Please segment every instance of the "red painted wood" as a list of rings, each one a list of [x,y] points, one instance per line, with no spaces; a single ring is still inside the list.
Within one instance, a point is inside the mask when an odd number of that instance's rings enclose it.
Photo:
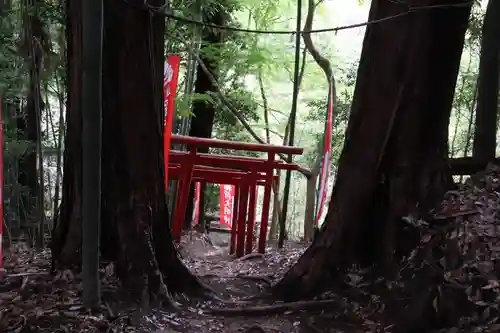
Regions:
[[[180,241],[180,237],[183,225],[188,202],[188,199],[194,166],[196,162],[196,150],[193,149],[188,156],[181,170],[181,174],[179,179],[181,180],[180,185],[180,193],[178,197],[178,205],[176,205],[176,209],[174,212],[174,219],[172,235],[175,241]]]
[[[247,209],[248,203],[249,187],[248,183],[241,185],[240,190],[240,195],[238,209],[237,237],[236,246],[236,256],[241,258],[244,254],[245,238],[245,231]]]
[[[219,184],[217,183],[225,184],[234,184],[234,182],[240,182],[246,179],[248,172],[244,172],[227,170],[222,171],[218,170],[200,170],[195,168],[193,172],[192,181],[196,179],[199,181],[205,179],[210,183]],[[171,179],[178,179],[182,172],[180,167],[176,168],[168,168],[171,175]],[[265,183],[266,178],[264,174],[257,174],[253,181],[261,184]],[[228,183],[226,181],[226,180],[230,182]]]
[[[230,155],[217,154],[201,153],[197,153],[197,156],[204,157],[216,157],[217,159],[221,159],[227,161],[233,161],[262,162],[267,162],[268,160],[267,158],[253,157],[240,156]],[[182,159],[191,154],[190,152],[171,150],[169,154],[171,158],[178,159]],[[275,163],[283,164],[284,162],[280,160],[276,160]],[[170,162],[171,164],[176,162]]]
[[[176,203],[172,228],[173,239],[179,240],[186,212],[190,186],[193,181],[211,183],[234,184],[236,188],[230,246],[230,253],[236,252],[237,256],[242,256],[244,252],[250,253],[253,245],[253,232],[255,221],[255,209],[256,201],[255,190],[256,186],[264,186],[263,206],[258,246],[259,252],[264,253],[267,234],[272,181],[279,182],[279,174],[275,175],[274,170],[298,170],[299,166],[295,164],[289,164],[275,159],[276,153],[293,154],[302,154],[303,149],[295,147],[268,145],[189,137],[174,135],[170,138],[173,144],[181,144],[189,146],[189,152],[170,151],[169,158],[169,173],[172,179],[178,179],[178,199]],[[198,147],[206,147],[252,151],[267,153],[267,158],[255,158],[225,155],[212,155],[197,152]],[[248,228],[246,228],[247,208],[248,210]],[[247,245],[245,249],[245,237]]]
[[[267,177],[266,182],[264,187],[264,191],[262,211],[260,229],[259,237],[258,250],[261,254],[265,252],[265,247],[267,235],[267,231],[270,207],[269,207],[271,195],[273,178],[273,170],[270,166],[267,172]],[[274,154],[270,153],[269,156],[269,161],[274,160]]]
[[[236,250],[236,240],[237,232],[238,210],[238,204],[239,200],[240,186],[236,184],[235,190],[235,194],[233,206],[233,217],[231,234],[230,243],[230,248],[229,252],[230,254],[234,254]]]
[[[223,149],[229,149],[249,151],[260,152],[290,154],[299,155],[303,153],[303,149],[298,147],[284,146],[265,144],[260,144],[241,142],[236,142],[224,140],[210,139],[177,135],[172,135],[171,140],[171,144],[184,144],[190,147],[207,147]]]
[[[197,154],[198,157],[196,161],[196,165],[236,169],[243,169],[249,171],[265,172],[268,168],[270,164],[274,169],[295,171],[299,169],[298,165],[294,163],[287,164],[272,160],[267,159],[253,158],[244,159],[239,157],[234,159],[226,157],[220,157],[215,155],[205,154]],[[176,155],[178,156],[171,155],[171,159],[175,161],[174,163],[178,163],[184,165],[186,157],[179,157],[182,155]]]
[[[253,244],[253,233],[255,222],[255,217],[256,197],[257,186],[253,185],[249,186],[250,191],[248,205],[248,218],[246,236],[246,241],[245,254],[248,254],[252,252]],[[253,183],[255,182],[251,182],[251,184]]]

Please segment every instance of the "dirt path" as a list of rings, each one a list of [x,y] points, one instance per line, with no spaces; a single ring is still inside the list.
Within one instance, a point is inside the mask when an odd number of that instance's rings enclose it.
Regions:
[[[254,254],[238,259],[228,255],[228,250],[226,246],[220,247],[212,244],[206,236],[192,233],[184,237],[180,247],[180,252],[186,265],[222,298],[235,302],[221,306],[227,308],[253,307],[254,311],[239,315],[233,313],[217,316],[206,315],[201,311],[194,310],[182,318],[183,325],[177,327],[178,332],[256,332],[284,332],[288,333],[299,332],[357,332],[353,327],[344,325],[332,325],[333,321],[338,324],[342,322],[336,319],[340,316],[344,316],[343,311],[333,311],[341,301],[332,308],[332,301],[324,309],[332,312],[327,314],[322,310],[312,312],[285,310],[273,311],[276,304],[270,300],[248,299],[261,295],[265,295],[273,283],[279,279],[300,256],[306,248],[305,244],[289,242],[284,250],[277,251],[269,247],[264,255]],[[222,305],[211,302],[206,302],[198,305],[198,309],[218,308]],[[241,302],[250,302],[242,305]],[[254,316],[257,311],[258,315]]]
[[[50,255],[48,251],[36,254],[25,246],[16,246],[8,257],[6,263],[10,277],[0,284],[0,332],[12,333],[45,332],[114,332],[169,333],[248,332],[283,333],[306,332],[357,332],[351,326],[337,327],[331,325],[340,322],[337,318],[344,316],[343,312],[333,308],[330,304],[312,313],[299,310],[269,309],[265,307],[275,303],[257,296],[266,294],[269,289],[299,257],[305,249],[305,244],[291,243],[280,252],[269,248],[265,255],[253,255],[239,259],[229,256],[227,247],[214,245],[204,236],[194,232],[184,237],[179,247],[179,251],[186,265],[224,301],[193,301],[179,300],[182,312],[173,312],[162,309],[155,309],[145,315],[137,311],[135,307],[122,304],[116,298],[116,284],[104,268],[102,284],[104,302],[101,313],[95,314],[86,313],[81,305],[81,279],[70,271],[60,272],[55,277],[48,274]],[[217,314],[216,309],[233,309],[243,306],[257,308],[258,316],[254,312],[241,314],[233,313]]]

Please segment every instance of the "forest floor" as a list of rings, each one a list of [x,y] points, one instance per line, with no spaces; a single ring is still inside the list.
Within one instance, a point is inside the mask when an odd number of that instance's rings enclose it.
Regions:
[[[92,314],[84,311],[81,302],[81,278],[68,270],[54,275],[49,274],[50,262],[50,251],[36,253],[22,243],[12,247],[6,258],[7,277],[0,285],[0,332],[12,333],[59,332],[111,332],[170,333],[191,332],[196,333],[215,332],[234,333],[239,332],[258,333],[287,332],[356,332],[350,327],[332,318],[339,316],[329,311],[330,307],[311,312],[299,311],[291,307],[287,309],[276,308],[266,309],[266,305],[277,306],[273,301],[251,301],[251,308],[243,314],[232,312],[254,296],[266,294],[273,282],[277,281],[305,250],[307,244],[291,242],[283,249],[278,251],[269,247],[265,255],[252,254],[239,259],[229,256],[225,236],[215,235],[207,236],[193,231],[184,236],[179,247],[179,251],[186,265],[195,274],[222,299],[226,300],[223,305],[223,313],[216,313],[221,306],[220,301],[184,301],[180,312],[156,308],[145,315],[129,307],[114,301],[115,297],[105,297],[102,312]],[[114,280],[109,277],[109,267],[102,270],[102,288],[105,295],[117,288]]]
[[[455,190],[447,193],[440,206],[423,220],[408,216],[403,221],[414,237],[407,255],[382,277],[371,269],[353,269],[345,274],[344,282],[338,282],[336,290],[327,292],[310,301],[285,305],[263,296],[270,288],[302,254],[307,244],[289,242],[286,248],[278,251],[270,247],[264,255],[255,255],[238,259],[227,255],[227,239],[213,234],[208,236],[192,232],[184,236],[178,248],[183,260],[190,269],[225,302],[213,299],[209,301],[183,300],[180,312],[156,308],[146,313],[137,310],[137,306],[121,303],[116,297],[117,285],[109,265],[101,270],[102,278],[103,304],[100,312],[92,314],[85,311],[81,304],[81,278],[70,271],[59,272],[55,275],[49,275],[50,253],[46,251],[36,253],[21,243],[11,247],[6,259],[7,278],[0,282],[0,333],[77,332],[203,333],[214,332],[230,333],[357,332],[428,332],[432,329],[438,332],[500,332],[500,166],[489,166],[487,170],[473,176]]]

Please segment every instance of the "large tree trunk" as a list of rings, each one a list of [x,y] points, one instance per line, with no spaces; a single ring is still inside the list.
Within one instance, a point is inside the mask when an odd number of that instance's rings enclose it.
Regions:
[[[161,16],[152,16],[120,0],[104,1],[103,99],[102,212],[101,254],[103,259],[116,261],[118,276],[133,290],[139,294],[147,285],[151,294],[158,292],[163,280],[172,292],[196,291],[200,284],[181,262],[173,245],[168,225],[168,217],[165,200],[161,117],[163,68],[163,41],[164,21]],[[53,248],[54,264],[58,267],[79,263],[79,252],[81,248],[81,215],[82,153],[81,77],[79,69],[81,64],[81,0],[68,1],[69,29],[68,39],[69,71],[69,104],[64,169],[64,188],[59,219]],[[158,1],[150,5],[163,5]]]
[[[393,250],[397,250],[396,231],[400,218],[411,213],[425,212],[443,192],[446,182],[447,133],[452,100],[470,9],[470,4],[459,7],[413,11],[405,17],[367,26],[358,73],[358,78],[343,151],[340,157],[337,182],[333,193],[325,223],[312,245],[276,286],[275,291],[283,297],[289,299],[311,296],[332,279],[336,272],[353,264],[391,263]],[[375,20],[400,13],[406,9],[398,3],[381,0],[373,0],[368,20]],[[412,5],[440,5],[441,0],[413,1]]]
[[[498,39],[500,32],[500,0],[489,0],[484,20],[482,31],[482,38],[478,84],[478,96],[473,147],[473,156],[477,161],[485,162],[495,159],[496,145],[498,98],[500,66],[499,58],[500,52],[500,43]]]
[[[211,138],[215,116],[216,105],[214,103],[198,100],[193,102],[193,114],[191,121],[189,136],[205,138]],[[220,61],[216,51],[222,46],[223,36],[222,31],[207,27],[202,31],[202,40],[200,52],[200,59],[217,81],[218,78],[218,64]],[[217,87],[212,81],[199,64],[197,68],[194,94],[208,94],[217,92]],[[214,8],[205,6],[202,13],[203,20],[211,24],[222,26],[225,20],[225,13],[221,3]],[[185,217],[184,229],[189,229],[191,225],[193,213],[194,184],[191,185],[189,199]],[[205,218],[205,213],[203,208],[205,205],[205,188],[203,185],[200,189],[199,207],[200,207],[199,221],[201,229],[204,230]],[[199,151],[208,154],[208,149],[204,148]]]

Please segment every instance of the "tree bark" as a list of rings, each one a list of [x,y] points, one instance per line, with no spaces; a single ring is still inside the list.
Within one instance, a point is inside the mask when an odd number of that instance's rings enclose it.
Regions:
[[[496,164],[500,164],[500,159],[496,158],[489,161],[479,160],[472,157],[461,157],[449,159],[450,175],[472,175],[485,169],[490,161],[491,162]]]
[[[396,232],[400,218],[413,213],[425,213],[441,195],[445,188],[448,125],[453,96],[470,8],[464,1],[454,1],[465,6],[413,11],[405,17],[367,26],[359,68],[354,98],[343,150],[339,162],[338,176],[325,222],[313,244],[275,287],[274,291],[286,299],[296,299],[313,295],[328,283],[343,269],[355,263],[366,264],[391,264],[393,250],[401,250],[396,242]],[[406,7],[394,2],[373,0],[368,20],[376,20],[406,11]],[[441,4],[439,0],[413,1],[410,5],[431,6]]]
[[[220,60],[217,51],[222,46],[223,38],[223,31],[207,27],[202,30],[202,38],[200,52],[200,59],[208,70],[213,75],[215,80],[218,80],[218,69]],[[190,126],[189,136],[205,138],[211,138],[215,116],[216,104],[209,102],[197,100],[193,102],[193,113]],[[218,87],[203,69],[198,63],[196,75],[194,94],[206,94],[217,93]],[[224,25],[226,15],[221,3],[214,8],[205,6],[202,10],[202,15],[205,22],[220,26]],[[185,216],[184,229],[190,229],[193,215],[194,194],[195,188],[193,183],[190,189],[189,199]],[[205,186],[201,186],[200,190],[199,205],[200,209],[199,218],[200,229],[205,231],[205,213],[203,208],[205,205]],[[204,153],[208,153],[208,149],[204,148],[199,148],[200,152]]]
[[[168,223],[168,217],[165,200],[161,117],[163,70],[163,41],[164,21],[161,16],[152,16],[121,0],[104,1],[103,84],[102,128],[102,201],[101,259],[116,261],[118,276],[135,298],[140,298],[146,288],[153,295],[161,291],[177,293],[200,291],[201,284],[188,270],[179,258],[173,245]],[[54,263],[56,268],[79,263],[79,253],[81,249],[81,210],[82,154],[81,73],[81,0],[68,1],[69,29],[68,41],[69,85],[69,104],[64,165],[64,186],[60,217],[53,246]],[[161,6],[160,0],[150,5]]]
[[[500,65],[499,58],[500,44],[498,40],[500,33],[500,0],[489,0],[484,19],[482,31],[482,39],[478,83],[478,95],[475,127],[473,147],[473,157],[478,160],[487,161],[491,160],[495,158],[496,148],[497,118]]]
[[[306,192],[306,204],[304,218],[304,224],[303,228],[304,232],[304,241],[313,241],[314,232],[315,220],[314,216],[316,196],[316,191],[318,176],[321,170],[321,163],[322,159],[319,155],[316,159],[315,164],[311,172],[311,178],[307,179]]]

